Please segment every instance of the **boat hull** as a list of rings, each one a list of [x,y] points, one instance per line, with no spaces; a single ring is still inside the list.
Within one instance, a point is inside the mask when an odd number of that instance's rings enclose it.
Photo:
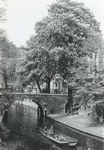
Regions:
[[[44,133],[44,131],[42,128],[41,131],[40,131],[44,137],[45,137],[54,142],[58,144],[64,145],[65,143],[65,145],[68,144],[70,146],[77,146],[75,145],[79,142],[77,140],[71,137],[61,134],[57,132],[56,132],[53,134],[48,134]],[[58,135],[58,137],[63,137],[63,139],[57,138],[56,140],[55,135]]]

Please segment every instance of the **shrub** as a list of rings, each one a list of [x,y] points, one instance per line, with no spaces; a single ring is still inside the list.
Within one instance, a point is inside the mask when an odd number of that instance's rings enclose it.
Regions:
[[[98,117],[96,113],[96,105],[93,105],[91,108],[90,117],[92,126],[93,125],[97,125],[98,123]]]

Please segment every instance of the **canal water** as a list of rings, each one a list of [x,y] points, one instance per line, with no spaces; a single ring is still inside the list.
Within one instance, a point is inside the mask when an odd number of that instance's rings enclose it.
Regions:
[[[98,139],[94,139],[91,137],[86,136],[88,135],[80,135],[80,133],[76,133],[73,129],[66,127],[61,124],[60,123],[48,118],[42,117],[44,116],[39,115],[38,110],[38,106],[35,107],[37,108],[33,108],[25,105],[23,105],[19,103],[15,102],[9,107],[8,112],[6,112],[3,119],[3,123],[11,130],[11,132],[8,138],[2,142],[2,146],[5,148],[8,148],[8,150],[104,150],[104,143],[99,141],[96,140]],[[46,125],[48,128],[52,125],[54,125],[55,130],[56,130],[67,135],[70,135],[74,137],[79,140],[79,142],[77,146],[73,147],[59,145],[53,142],[42,136],[40,132],[40,128],[44,128]]]

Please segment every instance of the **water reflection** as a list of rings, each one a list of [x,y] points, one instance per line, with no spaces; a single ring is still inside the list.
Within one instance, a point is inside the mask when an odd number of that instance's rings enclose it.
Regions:
[[[42,117],[43,116],[38,117],[38,113],[37,109],[31,108],[27,106],[22,105],[18,103],[13,103],[10,107],[8,111],[7,118],[8,118],[6,126],[16,134],[12,133],[8,140],[8,144],[10,145],[10,143],[14,143],[14,147],[18,149],[15,150],[35,150],[35,149],[42,150],[48,149],[49,150],[53,149],[56,150],[95,150],[103,150],[104,146],[104,143],[100,142],[97,142],[94,138],[94,140],[91,138],[85,136],[87,135],[80,135],[79,133],[75,133],[74,130],[70,129],[69,128],[64,126],[59,123],[52,120],[51,119]],[[51,141],[42,136],[39,131],[39,127],[42,127],[47,126],[49,129],[50,125],[54,125],[55,129],[56,130],[67,135],[73,136],[74,137],[80,141],[76,147],[68,147],[57,145]],[[12,150],[12,147],[11,149]],[[14,150],[16,149],[13,149]]]
[[[5,149],[6,150],[53,150],[51,145],[47,143],[43,142],[40,141],[42,140],[37,140],[37,138],[33,139],[33,138],[20,135],[15,135],[17,134],[12,133],[12,135],[9,139],[8,141],[4,142],[3,142],[1,146],[3,147],[3,150]]]

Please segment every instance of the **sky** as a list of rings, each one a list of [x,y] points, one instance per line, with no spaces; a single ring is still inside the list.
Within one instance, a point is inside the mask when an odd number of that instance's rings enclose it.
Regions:
[[[25,46],[27,39],[28,41],[31,34],[34,34],[35,32],[34,28],[36,22],[41,20],[43,17],[47,16],[48,12],[47,10],[49,5],[56,1],[57,0],[5,0],[5,2],[1,2],[1,0],[0,1],[0,7],[2,6],[6,8],[6,12],[5,16],[4,16],[7,21],[3,22],[5,23],[0,23],[0,28],[2,28],[6,29],[8,36],[9,40],[14,43],[17,47],[24,46]],[[97,21],[100,22],[101,28],[102,34],[103,32],[103,38],[104,36],[104,0],[73,0],[79,2],[83,2],[87,8],[89,8],[93,13]]]

